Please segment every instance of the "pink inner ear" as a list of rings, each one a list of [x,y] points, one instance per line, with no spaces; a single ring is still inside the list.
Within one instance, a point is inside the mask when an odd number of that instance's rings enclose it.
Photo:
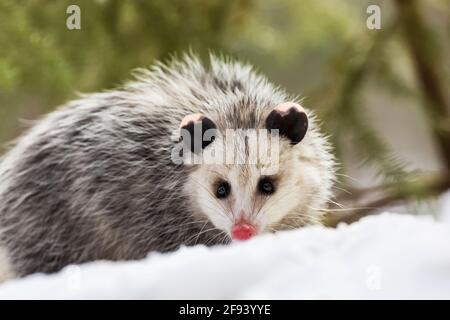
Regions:
[[[185,116],[181,122],[180,127],[184,127],[185,126],[191,122],[195,122],[200,121],[203,117],[203,115],[199,113],[195,114],[192,114]]]
[[[275,107],[274,110],[278,112],[283,115],[287,114],[292,107],[296,108],[297,110],[297,111],[301,112],[306,113],[303,107],[300,105],[296,103],[292,102],[285,102]]]

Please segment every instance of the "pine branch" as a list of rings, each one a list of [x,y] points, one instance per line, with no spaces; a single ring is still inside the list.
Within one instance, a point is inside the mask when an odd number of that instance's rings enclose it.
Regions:
[[[340,222],[349,223],[353,223],[366,216],[379,213],[381,209],[398,204],[405,203],[410,200],[420,198],[427,198],[439,195],[446,191],[450,190],[450,177],[446,175],[430,175],[426,174],[393,187],[379,186],[373,188],[349,190],[347,194],[343,194],[337,198],[336,202],[342,205],[344,209],[336,207],[330,209],[330,213],[326,215],[324,220],[326,225],[334,227]]]
[[[440,59],[438,47],[434,45],[432,40],[434,35],[419,12],[417,1],[413,0],[396,0],[396,4],[398,8],[400,21],[403,28],[404,37],[411,54],[415,68],[416,75],[423,92],[427,107],[429,122],[432,128],[437,141],[444,161],[448,170],[450,170],[450,129],[448,124],[450,121],[450,110],[441,81],[439,71],[444,64]]]
[[[363,103],[359,102],[361,92],[370,74],[374,72],[382,61],[384,56],[384,49],[387,43],[397,29],[398,24],[395,22],[374,35],[364,54],[357,55],[359,59],[348,59],[353,62],[345,62],[342,70],[337,71],[343,74],[346,74],[340,87],[339,93],[335,103],[330,104],[330,108],[321,113],[333,138],[333,133],[340,132],[339,136],[334,138],[334,142],[337,147],[337,154],[341,151],[343,145],[349,144],[347,138],[349,138],[358,156],[365,164],[373,165],[384,179],[391,181],[401,181],[407,177],[404,163],[396,157],[387,144],[380,138],[378,133],[372,128],[367,118]],[[360,41],[354,41],[354,43],[360,43]],[[345,55],[349,55],[348,51]]]

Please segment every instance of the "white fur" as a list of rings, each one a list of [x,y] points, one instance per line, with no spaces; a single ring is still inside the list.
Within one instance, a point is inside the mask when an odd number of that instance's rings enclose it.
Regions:
[[[12,268],[9,257],[5,248],[0,247],[0,283],[4,282],[10,279],[14,278],[14,274],[12,270]]]

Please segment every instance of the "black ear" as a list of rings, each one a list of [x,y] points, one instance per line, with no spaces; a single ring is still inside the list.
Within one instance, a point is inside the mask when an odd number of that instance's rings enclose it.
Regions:
[[[210,119],[200,114],[193,114],[185,117],[181,123],[180,127],[181,131],[181,136],[184,142],[189,149],[194,153],[198,154],[211,143],[214,141],[215,136],[215,132],[209,131],[205,136],[205,132],[209,130],[215,130],[216,126],[214,122]]]
[[[290,143],[294,145],[298,143],[303,139],[306,134],[308,127],[308,118],[303,108],[299,105],[295,103],[283,103],[275,108],[268,116],[266,120],[266,128],[270,130],[274,129],[278,129],[280,136],[284,136],[288,138],[292,142]]]

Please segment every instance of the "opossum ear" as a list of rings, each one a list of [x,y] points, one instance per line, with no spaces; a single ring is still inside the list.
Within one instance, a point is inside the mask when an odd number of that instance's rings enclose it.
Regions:
[[[277,129],[279,130],[279,134],[288,138],[294,145],[300,142],[304,137],[307,131],[308,127],[308,118],[304,109],[298,104],[292,102],[288,102],[279,105],[275,107],[273,111],[269,114],[266,120],[266,127],[268,130]]]
[[[190,150],[195,153],[198,154],[205,148],[214,141],[216,134],[216,126],[214,122],[210,119],[206,117],[201,114],[192,114],[184,117],[180,125],[181,132],[181,136],[183,141]]]

